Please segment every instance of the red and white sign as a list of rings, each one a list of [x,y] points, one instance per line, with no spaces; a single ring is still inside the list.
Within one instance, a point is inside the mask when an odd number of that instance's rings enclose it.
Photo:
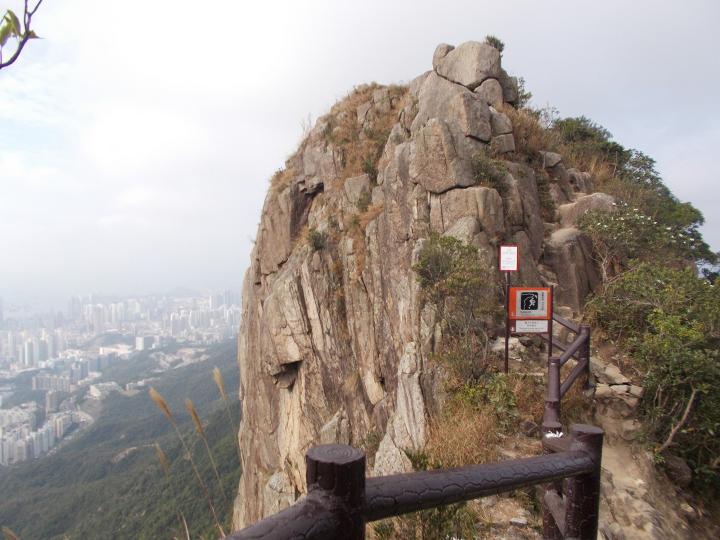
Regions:
[[[499,269],[503,272],[514,272],[518,271],[519,250],[517,245],[501,245],[499,251]]]
[[[549,320],[551,317],[551,288],[546,288],[509,287],[508,317],[512,320]]]

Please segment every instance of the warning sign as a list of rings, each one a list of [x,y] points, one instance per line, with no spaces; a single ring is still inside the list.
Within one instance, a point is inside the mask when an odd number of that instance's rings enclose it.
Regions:
[[[518,271],[518,264],[519,254],[517,245],[500,245],[499,262],[499,267],[500,271],[509,272],[514,272]]]
[[[526,319],[549,320],[551,316],[551,295],[550,288],[532,288],[510,287],[509,294],[509,317],[511,320]]]

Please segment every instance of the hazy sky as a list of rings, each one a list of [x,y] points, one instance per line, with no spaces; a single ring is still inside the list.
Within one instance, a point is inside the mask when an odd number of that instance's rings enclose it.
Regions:
[[[704,234],[715,250],[720,249],[720,192],[717,175],[720,143],[720,115],[718,111],[720,1],[466,1],[331,1],[303,2],[46,0],[35,17],[35,30],[46,39],[29,43],[17,64],[0,72],[0,294],[7,302],[41,297],[63,302],[70,293],[163,291],[173,287],[240,288],[269,178],[299,143],[303,119],[318,117],[356,84],[406,82],[431,67],[432,52],[439,42],[456,44],[492,33],[507,42],[502,64],[510,73],[524,76],[537,105],[552,104],[565,116],[586,115],[610,130],[621,144],[650,153],[676,196],[697,205],[707,218]],[[0,0],[0,8],[22,9],[19,0]]]

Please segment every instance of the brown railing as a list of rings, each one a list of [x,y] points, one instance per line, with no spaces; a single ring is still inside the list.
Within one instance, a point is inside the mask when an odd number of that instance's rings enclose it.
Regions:
[[[593,426],[573,425],[569,437],[545,438],[546,455],[446,470],[437,470],[370,478],[365,478],[365,456],[360,450],[344,445],[324,445],[311,448],[306,455],[307,496],[288,508],[229,536],[227,540],[330,540],[337,539],[360,540],[365,538],[365,523],[377,520],[510,491],[537,484],[545,484],[543,524],[545,537],[553,540],[567,538],[586,540],[595,539],[597,534],[600,490],[600,471],[603,431]]]
[[[551,333],[550,337],[542,336],[549,344],[548,375],[548,382],[542,428],[544,433],[558,432],[562,431],[561,416],[561,399],[568,391],[574,382],[584,373],[589,379],[590,365],[590,344],[591,330],[589,325],[581,325],[553,314],[553,322],[560,324],[577,335],[574,341],[567,345],[556,340]],[[577,362],[565,380],[561,382],[561,368],[573,357]],[[553,356],[553,351],[555,347],[564,352],[559,356]]]
[[[569,436],[563,434],[560,419],[560,400],[581,374],[589,372],[590,346],[590,328],[554,315],[553,320],[578,335],[569,346],[549,338],[548,383],[543,421],[543,443],[544,455],[446,470],[437,470],[370,478],[366,478],[365,456],[360,450],[344,445],[324,445],[311,448],[306,455],[307,495],[292,506],[228,536],[227,540],[332,540],[337,539],[360,540],[365,538],[365,523],[544,483],[543,508],[543,537],[549,540],[573,539],[593,540],[597,537],[600,493],[600,473],[603,433],[600,428],[580,424],[571,426]],[[564,382],[560,382],[560,369],[573,356],[578,362]],[[552,355],[554,346],[564,352],[558,358]]]

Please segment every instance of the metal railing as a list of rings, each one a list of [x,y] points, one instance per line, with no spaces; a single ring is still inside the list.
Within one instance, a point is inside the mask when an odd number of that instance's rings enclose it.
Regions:
[[[366,460],[363,452],[347,445],[324,445],[311,448],[306,455],[307,495],[290,507],[228,536],[227,540],[360,540],[365,538],[365,526],[368,522],[465,501],[543,483],[543,537],[549,540],[573,539],[594,540],[597,536],[599,511],[601,458],[604,433],[599,427],[578,424],[571,426],[569,435],[563,435],[560,419],[560,401],[577,378],[590,370],[590,328],[554,315],[553,320],[578,335],[571,344],[566,345],[549,338],[548,382],[543,420],[543,455],[494,463],[371,478],[366,478]],[[578,362],[563,383],[560,379],[560,368],[574,357]],[[552,356],[553,346],[564,352],[558,357]]]
[[[543,335],[543,339],[549,342],[548,381],[542,427],[543,433],[560,432],[562,428],[561,419],[561,399],[566,394],[577,379],[584,374],[589,378],[590,368],[590,347],[591,329],[589,325],[581,325],[553,314],[553,321],[561,325],[576,334],[576,338],[568,345],[555,340],[551,334],[547,337]],[[573,357],[577,362],[565,380],[561,382],[561,368]],[[556,347],[564,352],[559,356],[553,356],[553,350]]]

